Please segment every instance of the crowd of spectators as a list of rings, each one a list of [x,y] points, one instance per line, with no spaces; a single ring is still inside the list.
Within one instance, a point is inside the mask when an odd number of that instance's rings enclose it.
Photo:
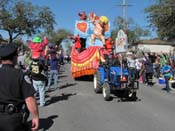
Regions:
[[[153,78],[156,79],[156,82],[158,82],[160,78],[165,80],[165,88],[169,93],[170,89],[168,86],[168,82],[170,79],[173,80],[175,75],[175,60],[173,56],[173,55],[168,54],[164,53],[153,53],[149,52],[145,53],[135,54],[132,52],[128,52],[127,55],[127,59],[128,67],[133,67],[128,69],[130,72],[134,72],[137,79],[141,82],[149,86],[153,86],[155,82],[155,81],[153,83]],[[133,70],[130,70],[131,69]]]
[[[39,97],[40,101],[39,100],[40,106],[45,106],[46,104],[45,98],[45,94],[47,91],[56,90],[58,87],[58,79],[59,67],[64,64],[64,58],[63,53],[58,51],[58,49],[55,44],[48,43],[46,47],[47,49],[46,57],[44,59],[43,57],[33,58],[32,57],[31,53],[32,53],[30,49],[22,50],[19,47],[18,55],[18,59],[17,68],[19,68],[23,70],[29,77],[31,80],[36,92],[36,97],[40,96]],[[53,88],[51,88],[52,86],[52,80],[54,81],[53,86]]]

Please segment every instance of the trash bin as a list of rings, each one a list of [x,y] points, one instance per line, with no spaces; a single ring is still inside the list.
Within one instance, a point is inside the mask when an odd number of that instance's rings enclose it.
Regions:
[[[160,85],[164,85],[165,83],[165,79],[163,77],[159,77],[158,82]]]

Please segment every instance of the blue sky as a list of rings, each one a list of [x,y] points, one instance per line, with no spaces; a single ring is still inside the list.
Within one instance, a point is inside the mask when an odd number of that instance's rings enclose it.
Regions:
[[[115,17],[122,16],[122,8],[121,6],[117,6],[117,4],[122,4],[122,0],[27,0],[33,3],[34,5],[43,6],[48,6],[52,10],[55,15],[55,18],[57,25],[55,25],[55,29],[63,28],[73,31],[74,29],[75,20],[80,18],[77,15],[79,11],[83,11],[87,12],[87,15],[90,12],[94,12],[99,16],[100,16],[104,15],[108,17],[111,23],[111,27]],[[126,2],[126,4],[131,4],[132,6],[127,7],[126,10],[126,18],[133,18],[134,20],[139,26],[144,27],[148,26],[150,24],[148,23],[147,22],[146,15],[144,12],[144,8],[145,8],[151,5],[156,1],[154,0],[125,0]]]

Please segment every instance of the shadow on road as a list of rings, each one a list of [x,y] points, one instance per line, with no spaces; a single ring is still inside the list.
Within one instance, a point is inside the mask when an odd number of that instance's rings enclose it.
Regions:
[[[64,73],[66,71],[63,70],[59,70],[58,75],[59,73],[59,75]]]
[[[75,78],[74,80],[77,81],[93,81],[93,75],[86,75],[88,76],[83,76]]]
[[[61,96],[57,96],[51,97],[51,99],[47,101],[47,105],[49,105],[55,103],[59,101],[68,100],[70,96],[76,95],[76,93],[71,93],[65,94],[63,92]]]
[[[60,75],[59,78],[68,77],[67,75]]]
[[[45,131],[49,129],[53,124],[55,122],[52,120],[58,117],[58,115],[54,115],[52,116],[48,116],[50,117],[43,119],[45,118],[40,119],[40,124],[39,129],[42,129],[40,130]]]
[[[140,99],[136,96],[137,97],[126,97],[128,96],[125,91],[119,91],[117,92],[112,92],[113,96],[112,95],[113,98],[111,99],[115,99],[114,98],[119,100],[116,101],[121,102],[137,102],[142,100]]]
[[[53,119],[58,118],[58,115],[52,115],[54,116],[50,116],[47,118],[40,118],[39,120],[40,124],[39,125],[39,129],[37,130],[45,131],[49,130],[50,126],[51,128],[54,123]],[[28,125],[29,127],[25,129],[31,130],[28,128],[31,127],[32,123],[31,119],[28,123]]]
[[[72,84],[67,83],[66,84],[61,86],[59,89],[63,89],[69,87],[76,85],[78,84],[76,83],[70,83]]]

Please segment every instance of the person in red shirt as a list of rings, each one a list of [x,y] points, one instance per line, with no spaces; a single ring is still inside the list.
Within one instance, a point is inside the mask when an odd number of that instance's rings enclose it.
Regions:
[[[32,54],[32,58],[35,59],[35,57],[38,57],[38,55],[41,57],[45,58],[46,54],[45,49],[45,47],[48,43],[48,38],[47,40],[46,36],[44,36],[43,41],[42,41],[40,37],[36,36],[37,37],[34,37],[32,41],[29,42],[29,47],[31,50]]]
[[[73,40],[73,43],[76,50],[77,48],[77,50],[80,54],[81,48],[81,41],[79,35],[75,36],[71,36],[67,37],[72,40]]]
[[[113,47],[114,42],[112,41],[110,37],[106,39],[105,42],[105,46],[108,51],[111,52]]]

